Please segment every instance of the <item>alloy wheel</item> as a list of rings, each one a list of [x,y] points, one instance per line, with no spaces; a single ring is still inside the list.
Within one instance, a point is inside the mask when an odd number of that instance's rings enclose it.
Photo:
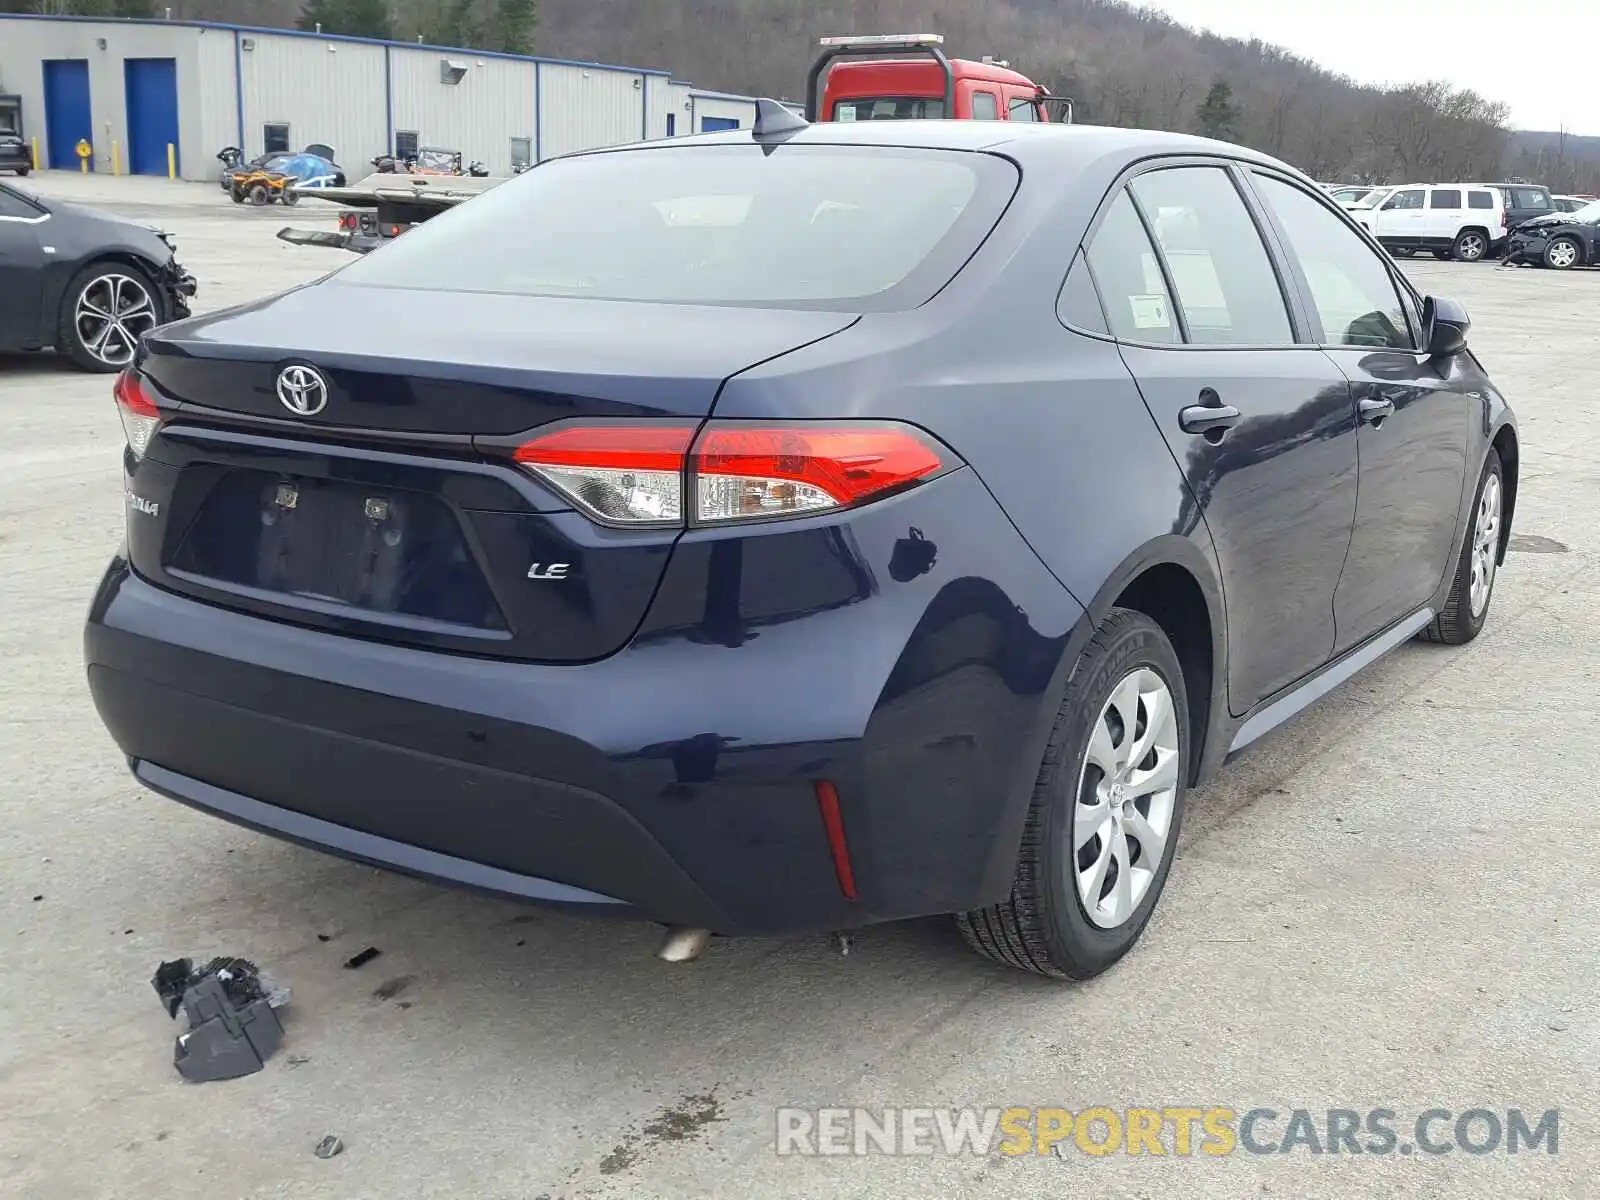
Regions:
[[[1112,691],[1095,722],[1080,770],[1072,822],[1070,855],[1077,894],[1086,915],[1095,926],[1109,931],[1127,922],[1138,909],[1163,861],[1174,812],[1180,770],[1177,714],[1170,688],[1159,674],[1145,666],[1126,675]]]
[[[87,353],[106,366],[121,367],[131,361],[141,335],[158,325],[158,312],[152,296],[144,283],[128,275],[111,273],[91,279],[79,295],[75,308],[74,323],[78,337]]]
[[[1488,605],[1497,566],[1499,537],[1502,514],[1502,492],[1500,478],[1492,473],[1487,476],[1479,501],[1474,521],[1469,592],[1469,604],[1474,618],[1481,617]]]
[[[1577,259],[1577,248],[1571,241],[1561,240],[1552,245],[1548,251],[1548,261],[1550,266],[1560,269],[1566,269],[1572,267]]]
[[[1486,250],[1486,246],[1482,236],[1475,234],[1466,234],[1458,241],[1458,256],[1465,261],[1475,261],[1483,256]]]

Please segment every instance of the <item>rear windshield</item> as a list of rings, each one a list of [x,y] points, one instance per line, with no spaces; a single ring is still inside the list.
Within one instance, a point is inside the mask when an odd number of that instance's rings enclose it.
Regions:
[[[943,98],[899,97],[857,97],[838,101],[834,107],[833,119],[842,122],[873,120],[942,119],[946,113]]]
[[[1551,201],[1547,193],[1542,189],[1517,187],[1510,189],[1513,207],[1529,209],[1551,209]]]
[[[998,220],[1019,182],[1016,167],[997,157],[972,153],[837,146],[759,146],[752,144],[656,148],[592,154],[550,161],[414,228],[392,243],[340,270],[339,282],[384,287],[673,303],[882,311],[921,305],[954,276]]]

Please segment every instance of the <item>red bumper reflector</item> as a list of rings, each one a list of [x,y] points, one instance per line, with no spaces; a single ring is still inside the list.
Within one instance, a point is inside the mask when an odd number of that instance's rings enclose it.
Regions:
[[[815,790],[841,892],[848,900],[857,900],[857,893],[845,835],[840,804],[835,786],[829,781],[815,781]]]

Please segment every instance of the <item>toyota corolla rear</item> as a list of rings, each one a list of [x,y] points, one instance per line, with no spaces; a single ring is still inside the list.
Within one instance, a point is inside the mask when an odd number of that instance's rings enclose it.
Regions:
[[[85,634],[89,681],[101,717],[143,785],[223,818],[347,856],[498,893],[734,933],[829,927],[971,907],[1008,888],[1022,813],[1005,803],[1036,764],[1043,696],[1080,609],[1043,568],[954,447],[915,418],[855,420],[856,396],[885,385],[885,365],[954,314],[948,286],[990,236],[1020,183],[1014,165],[989,154],[732,140],[579,156],[545,165],[425,225],[319,283],[159,331],[115,388],[126,435],[127,540],[98,589]],[[809,383],[823,362],[855,383],[821,392]]]

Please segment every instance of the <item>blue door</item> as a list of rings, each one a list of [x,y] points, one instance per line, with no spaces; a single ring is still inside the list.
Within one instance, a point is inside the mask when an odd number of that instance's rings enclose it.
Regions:
[[[701,132],[709,132],[731,130],[741,128],[738,119],[731,118],[704,116],[701,120]]]
[[[129,168],[132,173],[164,175],[168,172],[168,145],[174,146],[174,155],[179,141],[177,80],[174,59],[170,58],[125,59],[125,78]]]
[[[74,149],[81,138],[93,144],[88,61],[83,59],[44,60],[43,67],[48,164],[53,169],[78,169],[80,163]]]

